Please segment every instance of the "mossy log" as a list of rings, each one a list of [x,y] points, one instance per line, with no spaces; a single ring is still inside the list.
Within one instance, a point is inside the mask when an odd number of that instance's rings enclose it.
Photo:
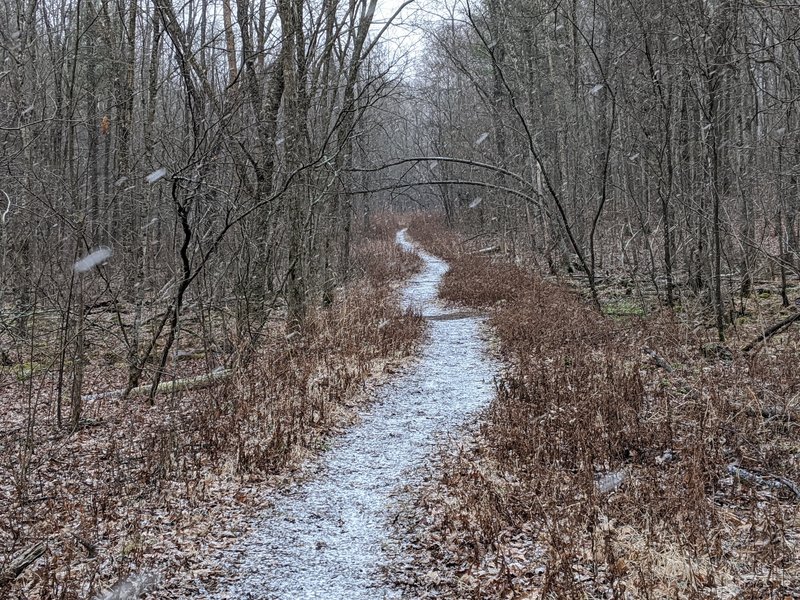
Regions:
[[[156,394],[173,393],[201,389],[208,387],[225,380],[230,377],[232,371],[228,369],[219,369],[210,373],[194,377],[179,379],[163,382],[157,387]],[[128,395],[134,397],[139,396],[149,395],[152,386],[148,384],[133,388]]]
[[[193,377],[172,380],[160,383],[155,394],[167,394],[201,389],[206,388],[221,382],[229,378],[232,373],[232,369],[226,369],[220,368],[210,373]],[[123,395],[124,389],[119,389],[110,391],[87,395],[83,397],[83,401],[90,401],[109,398],[119,397]],[[145,384],[132,389],[127,396],[132,397],[146,396],[150,394],[151,388],[151,384]]]

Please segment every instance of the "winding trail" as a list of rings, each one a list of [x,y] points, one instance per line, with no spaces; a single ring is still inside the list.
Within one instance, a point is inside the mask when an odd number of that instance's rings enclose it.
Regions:
[[[330,600],[372,600],[401,597],[399,592],[384,581],[379,569],[386,560],[382,549],[387,539],[391,507],[402,484],[414,483],[415,471],[429,458],[437,441],[444,439],[491,400],[497,364],[487,354],[480,328],[481,317],[461,317],[437,302],[438,286],[449,266],[443,261],[413,246],[404,230],[397,233],[397,244],[419,253],[426,263],[423,271],[409,281],[403,291],[403,307],[413,307],[429,318],[429,333],[419,361],[378,390],[376,400],[364,414],[362,422],[337,439],[320,459],[314,477],[278,495],[273,509],[242,544],[243,555],[236,582],[221,598],[278,599],[324,598]]]

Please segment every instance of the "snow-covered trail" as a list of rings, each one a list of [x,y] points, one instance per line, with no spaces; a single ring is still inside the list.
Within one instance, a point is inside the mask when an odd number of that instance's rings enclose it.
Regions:
[[[243,555],[235,583],[221,598],[286,599],[316,598],[350,600],[400,597],[383,579],[379,568],[387,560],[383,552],[392,505],[400,487],[414,481],[414,471],[426,462],[435,444],[491,400],[497,366],[485,350],[479,316],[429,321],[429,334],[418,362],[378,390],[376,399],[363,416],[363,421],[333,442],[331,449],[320,458],[313,478],[282,493],[252,535],[241,542]],[[425,317],[446,316],[451,312],[437,302],[438,286],[448,267],[445,262],[414,247],[403,230],[397,233],[397,242],[406,248],[418,251],[426,266],[403,290],[403,305],[416,307]]]

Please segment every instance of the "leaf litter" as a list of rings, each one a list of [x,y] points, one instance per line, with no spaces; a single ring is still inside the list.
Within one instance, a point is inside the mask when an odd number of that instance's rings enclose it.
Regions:
[[[45,553],[11,583],[0,581],[0,598],[92,598],[117,591],[155,586],[146,597],[194,598],[209,595],[230,575],[222,568],[227,548],[244,537],[253,525],[253,516],[273,502],[272,491],[297,477],[299,466],[328,443],[327,436],[357,419],[357,410],[371,399],[370,391],[409,360],[423,331],[420,316],[400,310],[391,289],[417,268],[419,259],[398,249],[377,217],[371,235],[354,246],[354,264],[367,275],[324,312],[312,310],[307,331],[288,348],[283,327],[277,322],[265,331],[251,366],[216,388],[156,397],[155,405],[106,392],[126,386],[126,368],[117,339],[103,334],[108,316],[103,310],[87,313],[87,338],[93,347],[85,366],[83,416],[75,432],[56,424],[54,398],[58,375],[52,355],[58,344],[37,346],[30,365],[0,366],[0,507],[0,572],[32,544],[46,544]],[[207,374],[211,357],[195,356],[196,334],[186,331],[177,350],[192,358],[168,364],[170,379]],[[290,414],[294,427],[273,428]]]

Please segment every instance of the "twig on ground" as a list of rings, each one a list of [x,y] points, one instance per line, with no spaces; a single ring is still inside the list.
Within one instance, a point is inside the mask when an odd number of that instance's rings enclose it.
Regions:
[[[800,489],[793,481],[780,477],[764,477],[742,468],[734,464],[729,464],[726,470],[735,477],[756,486],[777,489],[783,489],[792,493],[796,498],[800,498]]]
[[[642,352],[649,357],[652,362],[657,366],[667,371],[668,373],[672,373],[674,369],[672,368],[670,364],[652,349],[646,346],[642,348]]]

